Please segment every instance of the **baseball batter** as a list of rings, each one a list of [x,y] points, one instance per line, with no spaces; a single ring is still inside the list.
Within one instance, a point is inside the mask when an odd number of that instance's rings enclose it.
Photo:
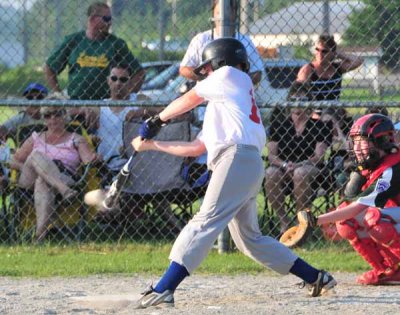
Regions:
[[[174,299],[173,294],[180,282],[194,271],[206,256],[221,231],[228,225],[232,237],[238,249],[257,262],[282,274],[292,273],[303,279],[308,286],[310,296],[317,296],[334,287],[337,283],[330,274],[322,270],[317,270],[296,256],[293,252],[273,238],[261,234],[258,226],[256,197],[260,190],[264,172],[261,152],[265,145],[266,137],[259,110],[255,104],[251,79],[247,73],[249,66],[245,47],[238,40],[231,38],[222,38],[213,41],[206,46],[202,55],[203,62],[195,71],[207,77],[186,94],[174,101],[158,115],[143,123],[140,129],[140,136],[131,142],[136,151],[156,150],[182,156],[196,156],[208,152],[208,166],[212,171],[212,176],[200,210],[181,232],[174,244],[170,254],[171,263],[166,272],[154,288],[150,286],[137,303],[136,308],[145,308],[157,305],[173,305]],[[163,124],[172,118],[191,110],[204,101],[208,101],[202,132],[193,142],[154,141],[141,139],[151,139]]]

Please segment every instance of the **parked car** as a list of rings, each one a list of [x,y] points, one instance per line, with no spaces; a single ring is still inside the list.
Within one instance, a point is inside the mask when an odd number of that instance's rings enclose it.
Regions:
[[[263,103],[285,101],[290,87],[296,79],[298,72],[302,66],[306,64],[307,60],[297,59],[274,59],[265,61],[264,65],[267,79],[262,80],[256,90],[256,99],[258,103]]]
[[[175,61],[153,61],[149,62],[145,62],[141,64],[146,73],[144,84],[145,85],[146,84],[155,77],[157,76],[163,71],[168,68],[175,63],[177,62]]]
[[[165,88],[169,81],[173,80],[174,79],[178,76],[179,76],[179,62],[172,62],[171,64],[160,72],[150,80],[148,82],[144,83],[141,89],[141,90],[145,91],[146,90],[157,90]]]

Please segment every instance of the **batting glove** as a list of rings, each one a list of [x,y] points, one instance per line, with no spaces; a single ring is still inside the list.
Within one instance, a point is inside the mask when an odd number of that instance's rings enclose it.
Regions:
[[[142,124],[139,129],[139,134],[142,139],[151,139],[157,135],[161,128],[163,124],[166,124],[160,119],[159,115],[156,115],[149,118],[145,121]]]

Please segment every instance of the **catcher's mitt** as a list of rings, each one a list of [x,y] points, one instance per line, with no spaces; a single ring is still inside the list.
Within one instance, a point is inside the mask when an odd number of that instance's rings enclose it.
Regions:
[[[297,216],[299,224],[295,226],[290,228],[282,234],[279,240],[282,244],[290,248],[302,245],[310,234],[312,230],[316,223],[316,219],[309,209],[297,212]]]

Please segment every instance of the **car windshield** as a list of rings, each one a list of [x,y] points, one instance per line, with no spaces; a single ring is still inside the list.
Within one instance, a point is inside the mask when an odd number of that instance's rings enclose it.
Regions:
[[[177,63],[172,65],[163,71],[162,72],[147,83],[146,83],[144,87],[142,87],[142,90],[161,89],[162,89],[168,84],[170,80],[175,78],[178,75],[179,71],[179,64]]]

